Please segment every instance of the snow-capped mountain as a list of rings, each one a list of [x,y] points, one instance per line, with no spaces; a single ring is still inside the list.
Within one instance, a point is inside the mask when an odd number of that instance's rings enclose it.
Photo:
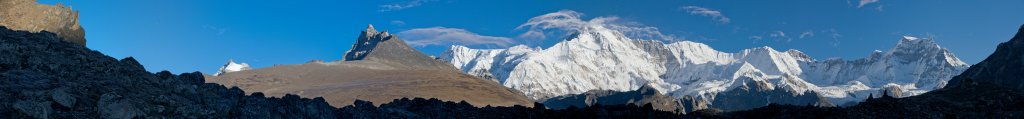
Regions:
[[[229,59],[228,63],[219,68],[218,72],[214,74],[214,76],[218,76],[222,74],[234,72],[247,70],[251,70],[252,68],[246,63],[235,63],[233,60]]]
[[[591,90],[631,91],[648,84],[662,93],[679,98],[690,96],[711,103],[718,93],[753,86],[759,87],[764,90],[782,90],[796,96],[803,95],[812,90],[813,94],[829,98],[834,104],[842,104],[863,99],[870,93],[876,93],[881,89],[900,89],[907,97],[943,87],[950,78],[966,69],[968,65],[957,58],[947,50],[939,46],[931,39],[907,36],[898,42],[896,46],[888,51],[876,51],[866,58],[853,60],[830,59],[826,60],[816,60],[797,50],[778,51],[770,47],[763,47],[748,49],[735,53],[729,53],[718,51],[702,43],[683,41],[666,44],[658,41],[637,40],[626,37],[620,32],[597,25],[585,27],[566,40],[546,49],[517,46],[506,49],[473,49],[462,46],[452,46],[449,50],[442,54],[442,58],[469,74],[497,81],[506,86],[523,92],[532,98],[541,100],[556,96],[571,94],[578,94]]]

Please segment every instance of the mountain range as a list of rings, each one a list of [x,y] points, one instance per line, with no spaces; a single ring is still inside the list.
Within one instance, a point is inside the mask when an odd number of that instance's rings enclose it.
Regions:
[[[870,94],[890,89],[903,97],[916,95],[944,87],[949,79],[970,67],[946,49],[936,44],[933,39],[904,36],[891,50],[871,52],[867,58],[851,60],[834,59],[816,60],[797,50],[778,51],[770,47],[761,47],[742,50],[736,53],[729,53],[716,50],[705,44],[689,41],[665,43],[659,41],[631,39],[621,32],[598,25],[592,25],[584,28],[560,42],[548,48],[532,48],[522,45],[504,49],[474,49],[463,46],[453,46],[440,57],[468,74],[499,82],[507,87],[521,91],[533,99],[542,100],[566,95],[579,94],[594,90],[608,90],[622,92],[636,90],[647,84],[663,94],[678,98],[693,98],[695,105],[708,105],[713,108],[739,110],[764,106],[770,103],[791,104],[817,104],[822,106],[849,105],[866,98]],[[743,101],[750,104],[737,104]]]

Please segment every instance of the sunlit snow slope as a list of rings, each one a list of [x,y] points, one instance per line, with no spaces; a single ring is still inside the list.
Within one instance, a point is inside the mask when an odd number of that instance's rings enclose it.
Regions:
[[[966,69],[968,65],[961,61],[946,49],[939,46],[931,39],[905,36],[891,50],[872,52],[868,58],[849,60],[834,59],[816,60],[797,50],[778,51],[770,47],[761,47],[748,49],[735,53],[720,52],[702,43],[687,41],[674,42],[666,44],[658,41],[636,40],[627,37],[620,32],[597,25],[586,27],[565,40],[548,48],[532,48],[525,46],[516,46],[506,49],[474,49],[463,46],[453,46],[440,56],[464,72],[473,75],[496,81],[506,86],[523,92],[532,98],[540,100],[562,95],[582,93],[591,90],[604,90],[627,91],[634,90],[646,84],[650,84],[662,93],[681,98],[688,95],[710,102],[718,93],[741,87],[749,82],[764,84],[771,90],[784,90],[800,96],[809,90],[833,100],[834,104],[842,104],[863,99],[870,93],[876,93],[884,89],[894,89],[906,96],[915,95],[943,87],[950,78]]]

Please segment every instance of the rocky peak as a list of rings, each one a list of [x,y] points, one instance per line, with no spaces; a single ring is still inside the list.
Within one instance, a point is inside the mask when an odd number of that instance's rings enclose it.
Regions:
[[[897,44],[897,49],[902,48],[920,48],[924,47],[926,48],[930,48],[934,47],[937,48],[938,46],[934,41],[932,38],[920,38],[912,36],[902,36],[902,38]]]
[[[966,66],[966,64],[953,55],[948,49],[943,48],[936,44],[932,38],[921,38],[910,36],[904,36],[893,49],[886,54],[890,55],[898,60],[906,62],[914,61],[929,60],[934,60],[946,62],[952,66]]]
[[[390,40],[392,36],[386,31],[382,33],[378,33],[378,32],[371,24],[363,31],[362,31],[359,37],[356,42],[349,51],[347,51],[344,57],[345,62],[346,61],[361,60],[365,58],[371,52],[375,49],[378,43]]]
[[[793,49],[791,49],[784,52],[796,58],[798,58],[798,60],[805,61],[811,61],[812,59],[812,58],[801,51]]]
[[[372,25],[368,25],[366,29],[362,32],[350,50],[346,52],[343,61],[349,61],[370,60],[392,64],[405,68],[428,68],[435,69],[456,70],[453,66],[444,62],[435,59],[407,45],[404,41],[399,39],[398,36],[388,33],[388,31],[379,32]]]
[[[657,89],[651,86],[656,84],[644,84],[646,85],[642,85],[639,89],[636,90],[638,91],[643,95],[650,95],[661,94]]]

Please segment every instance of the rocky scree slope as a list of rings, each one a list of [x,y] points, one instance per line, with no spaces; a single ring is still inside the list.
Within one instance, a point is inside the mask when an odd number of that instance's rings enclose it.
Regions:
[[[57,35],[49,32],[33,33],[25,31],[16,31],[0,26],[0,55],[0,83],[0,115],[6,118],[131,118],[142,117],[165,118],[329,118],[335,118],[336,108],[332,108],[321,98],[309,99],[291,95],[280,98],[265,98],[260,92],[247,96],[240,88],[226,88],[219,84],[204,83],[200,72],[175,75],[165,71],[154,74],[148,72],[132,57],[118,60],[76,44],[65,42]]]

